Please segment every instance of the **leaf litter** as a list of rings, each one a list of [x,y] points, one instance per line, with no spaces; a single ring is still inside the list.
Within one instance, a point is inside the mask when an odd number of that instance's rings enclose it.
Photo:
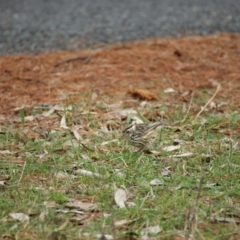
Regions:
[[[81,195],[91,195],[92,189],[96,188],[95,184],[108,187],[111,182],[111,177],[117,176],[115,169],[119,169],[122,181],[129,175],[128,170],[134,178],[138,174],[132,171],[131,159],[126,160],[124,154],[130,150],[121,147],[121,130],[130,119],[134,121],[140,120],[173,122],[174,128],[160,134],[162,140],[157,149],[150,154],[144,157],[142,168],[149,162],[151,157],[155,158],[157,170],[151,177],[148,172],[143,172],[142,177],[148,176],[148,185],[156,186],[165,184],[160,178],[175,177],[178,170],[175,165],[179,162],[183,176],[188,178],[193,168],[191,161],[195,162],[199,158],[211,158],[211,164],[219,150],[223,155],[225,150],[231,150],[235,154],[239,149],[238,139],[239,123],[230,126],[230,118],[225,117],[232,106],[238,115],[239,99],[239,58],[236,54],[238,50],[235,45],[237,39],[232,35],[220,35],[203,38],[172,40],[151,40],[147,43],[143,42],[110,47],[100,51],[92,56],[90,62],[84,62],[84,66],[79,73],[78,57],[73,61],[63,61],[72,58],[72,53],[58,53],[44,54],[37,56],[16,56],[4,57],[0,59],[3,69],[1,87],[5,87],[8,82],[15,78],[16,90],[8,95],[11,100],[6,104],[4,95],[0,100],[1,112],[0,118],[1,128],[0,136],[7,136],[7,142],[0,146],[0,154],[3,158],[1,168],[9,174],[13,165],[14,174],[18,173],[19,189],[29,180],[33,184],[37,184],[40,180],[43,189],[52,185],[52,181],[43,181],[44,178],[48,180],[57,179],[64,193],[73,193],[77,188],[82,190],[74,195],[76,200],[67,200],[62,204],[53,204],[53,208],[60,214],[59,206],[64,207],[65,214],[73,213],[72,220],[82,224],[89,219],[94,219],[92,211],[102,212],[99,204],[92,201],[78,200]],[[213,70],[210,66],[203,65],[199,59],[214,58],[221,66],[222,58],[213,54],[208,48],[213,49],[219,45],[228,51],[234,64],[225,65],[228,71],[221,68]],[[28,64],[35,64],[42,61],[46,69],[37,73],[32,73],[34,77],[42,79],[43,83],[40,87],[17,80],[19,71],[22,78],[27,72],[18,70]],[[200,134],[207,128],[207,119],[211,114],[215,114],[222,118],[222,123],[216,123],[215,128],[208,128],[210,134],[214,132],[230,139],[219,138],[217,142],[206,143]],[[114,201],[121,210],[127,211],[129,204],[127,191],[123,188],[117,188],[114,192]],[[123,63],[132,62],[130,51],[147,55],[147,62],[140,58],[135,62],[137,71],[130,72]],[[26,174],[27,168],[33,166],[37,169],[46,166],[54,173],[44,177]],[[141,228],[146,230],[143,234],[143,238],[148,239],[152,238],[151,234],[160,234],[164,230],[158,225],[153,224]],[[180,61],[174,53],[177,46],[182,48],[184,52],[190,41],[192,48],[187,48],[187,58]],[[126,227],[133,222],[130,216],[125,218],[121,217],[116,227]],[[176,182],[168,190],[185,190],[192,187],[186,188],[184,184]],[[101,62],[105,62],[116,69],[117,76],[112,76]],[[221,165],[223,169],[231,167],[237,169],[238,164],[229,162]],[[100,169],[111,166],[111,170],[106,170],[107,174],[100,174],[92,168]],[[215,222],[224,222],[223,215],[215,216]],[[156,66],[152,66],[153,70],[146,69],[151,59]],[[201,56],[202,50],[198,51],[199,57],[195,57],[196,50],[204,49],[206,56]],[[159,48],[165,53],[160,57],[155,55]],[[41,145],[37,152],[33,151],[33,144]],[[185,115],[179,120],[176,115],[178,111]],[[13,141],[9,134],[15,134],[17,140]],[[64,187],[64,183],[72,185],[73,189]],[[131,186],[132,182],[128,178],[125,182]],[[233,221],[229,215],[225,220],[229,222]],[[167,158],[172,161],[165,162],[160,160]],[[93,89],[89,90],[89,84],[94,84]],[[140,100],[132,99],[132,95],[137,96]],[[59,153],[61,157],[56,159],[54,155]],[[63,64],[66,67],[64,71],[60,68]],[[206,166],[199,165],[199,171]],[[200,41],[204,41],[204,46],[200,45]],[[29,57],[34,60],[27,63]],[[121,154],[117,157],[109,154]],[[206,149],[204,153],[197,150]],[[30,66],[31,70],[38,66]],[[139,183],[133,186],[137,189]],[[70,166],[74,161],[75,167]],[[166,138],[173,139],[166,142]],[[168,193],[161,189],[165,195]],[[84,95],[87,90],[89,95]],[[58,143],[58,148],[53,147]],[[238,223],[238,217],[234,222]],[[4,179],[1,184],[5,185]],[[11,74],[7,75],[8,70]]]

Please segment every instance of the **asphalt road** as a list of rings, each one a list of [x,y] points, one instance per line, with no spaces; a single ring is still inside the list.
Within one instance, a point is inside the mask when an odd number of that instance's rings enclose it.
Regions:
[[[123,42],[161,36],[171,36],[204,35],[222,31],[226,32],[240,32],[240,0],[0,0],[0,53],[3,54],[26,52],[31,53],[64,49],[75,49],[92,45],[96,43],[102,43]]]

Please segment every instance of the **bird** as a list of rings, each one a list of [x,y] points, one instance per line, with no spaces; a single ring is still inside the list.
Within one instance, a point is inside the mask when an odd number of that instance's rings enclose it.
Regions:
[[[127,127],[122,131],[122,135],[129,143],[130,144],[138,148],[139,148],[140,152],[142,150],[148,149],[146,148],[152,143],[156,136],[158,132],[158,127],[163,125],[161,124],[163,123],[157,122],[153,123],[145,123],[135,124],[137,123],[132,124]]]

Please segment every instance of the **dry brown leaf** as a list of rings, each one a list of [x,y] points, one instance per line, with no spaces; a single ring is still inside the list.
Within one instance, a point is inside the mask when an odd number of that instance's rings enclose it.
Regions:
[[[136,89],[134,90],[129,90],[127,93],[131,94],[133,97],[142,99],[143,100],[149,100],[149,101],[158,99],[156,95],[150,91],[145,89]]]
[[[80,209],[86,211],[92,210],[96,210],[98,207],[98,205],[94,203],[87,202],[83,202],[79,200],[73,200],[69,202],[64,204],[64,206],[71,208]]]

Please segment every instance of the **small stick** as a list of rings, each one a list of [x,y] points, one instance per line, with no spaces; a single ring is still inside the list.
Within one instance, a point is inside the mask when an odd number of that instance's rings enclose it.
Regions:
[[[188,107],[187,112],[183,120],[182,119],[182,123],[184,123],[188,115],[191,108],[192,103],[193,99],[194,91],[191,95],[191,97],[190,102]]]
[[[217,88],[214,94],[204,106],[198,113],[194,119],[193,122],[196,121],[196,120],[200,115],[206,108],[211,102],[215,97],[221,88],[221,86],[222,85],[218,84]]]
[[[18,182],[18,186],[19,185],[22,179],[23,175],[26,165],[26,160],[24,163],[22,172],[20,178]]]

